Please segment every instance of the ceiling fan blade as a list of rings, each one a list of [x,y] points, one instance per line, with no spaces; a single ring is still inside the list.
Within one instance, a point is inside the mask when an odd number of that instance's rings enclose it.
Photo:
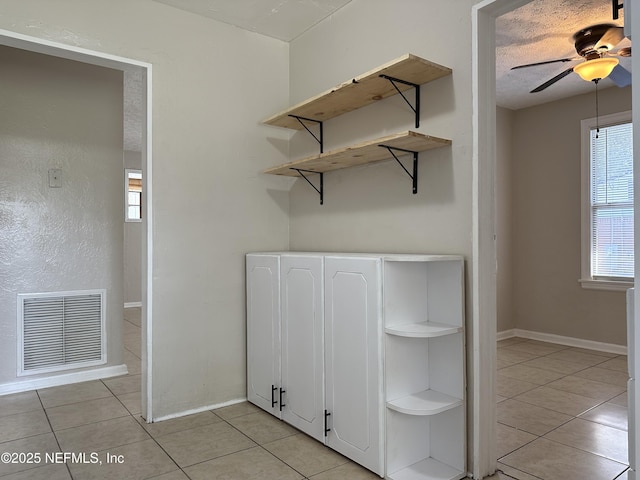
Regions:
[[[536,93],[541,91],[545,89],[568,75],[573,72],[573,67],[570,68],[565,70],[551,79],[532,90],[530,93]]]
[[[619,51],[611,52],[607,52],[607,55],[610,55],[624,57],[631,57],[632,53],[632,49],[629,45],[629,47],[625,47],[618,50]]]
[[[555,63],[560,62],[568,62],[576,60],[580,58],[581,57],[576,57],[572,58],[566,58],[546,61],[527,64],[516,66],[511,68],[511,70],[519,69],[524,68],[535,66]]]
[[[625,87],[631,85],[632,81],[632,76],[630,72],[626,69],[620,65],[617,65],[613,70],[609,76],[610,79],[619,87]]]
[[[624,38],[624,28],[622,27],[612,26],[606,31],[600,39],[595,45],[594,49],[597,50],[600,48],[605,47],[609,50],[616,46]]]

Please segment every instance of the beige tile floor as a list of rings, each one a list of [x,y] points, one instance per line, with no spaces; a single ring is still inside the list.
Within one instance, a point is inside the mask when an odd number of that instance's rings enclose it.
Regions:
[[[626,395],[627,357],[519,338],[498,341],[497,402],[498,474],[492,478],[527,480],[600,480],[627,479],[628,456],[627,451],[627,400]]]
[[[154,424],[146,424],[140,417],[140,350],[141,340],[139,308],[125,309],[124,328],[125,361],[129,370],[129,375],[114,378],[45,389],[0,397],[0,452],[20,453],[33,463],[0,463],[1,480],[73,480],[116,479],[130,480],[151,478],[159,480],[201,479],[236,480],[373,480],[377,476],[248,403],[244,403]],[[69,461],[54,452],[85,453],[84,464],[79,457]],[[94,464],[92,454],[99,463]]]
[[[265,480],[278,479],[349,480],[372,480],[378,477],[248,403],[240,404],[154,424],[146,424],[140,417],[140,308],[124,309],[125,360],[130,373],[126,376],[34,391],[0,397],[0,452],[29,454],[33,463],[0,463],[1,480],[138,479],[178,480],[183,479]],[[626,357],[515,338],[498,343],[498,395],[497,399],[499,471],[491,480],[601,480],[626,479],[627,449]],[[66,459],[55,452],[86,453],[86,463]]]

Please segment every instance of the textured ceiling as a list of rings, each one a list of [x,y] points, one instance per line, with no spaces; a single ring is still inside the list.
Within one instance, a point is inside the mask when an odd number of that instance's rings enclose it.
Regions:
[[[574,72],[540,93],[528,93],[528,92],[568,68],[578,64],[582,60],[577,60],[571,63],[558,63],[533,67],[511,71],[511,68],[518,65],[577,56],[572,37],[575,32],[589,26],[600,23],[610,23],[623,26],[624,9],[620,11],[620,19],[613,21],[611,0],[534,0],[528,4],[501,17],[496,20],[496,93],[498,105],[512,109],[518,109],[575,95],[594,91],[594,85],[579,78]],[[599,88],[606,88],[614,85],[610,79],[605,79],[600,82]],[[631,58],[620,58],[621,65],[630,70]],[[617,47],[632,45],[628,39],[624,39]]]

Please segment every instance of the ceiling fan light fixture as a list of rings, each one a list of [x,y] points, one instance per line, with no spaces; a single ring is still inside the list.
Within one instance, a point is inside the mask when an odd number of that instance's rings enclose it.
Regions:
[[[576,73],[585,81],[592,81],[602,79],[607,77],[619,63],[618,58],[604,57],[591,60],[588,60],[575,66],[572,70]]]

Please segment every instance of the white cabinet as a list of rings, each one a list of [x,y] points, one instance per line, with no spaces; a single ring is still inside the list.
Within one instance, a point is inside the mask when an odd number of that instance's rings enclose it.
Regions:
[[[281,322],[280,303],[280,255],[247,255],[246,260],[247,313],[247,392],[248,400],[263,409],[280,417],[280,411],[278,405],[280,378],[280,326]]]
[[[327,257],[325,261],[326,274],[325,279],[325,328],[326,408],[329,413],[327,443],[332,448],[380,475],[383,475],[383,438],[382,371],[380,361],[382,353],[381,338],[381,260],[377,258],[361,258]]]
[[[282,419],[304,432],[320,441],[324,441],[324,383],[323,350],[324,322],[323,307],[323,260],[321,256],[289,256],[281,256],[281,301],[282,305],[281,380],[280,387],[284,392],[279,408],[282,413]]]
[[[247,254],[248,400],[380,475],[393,480],[452,480],[465,477],[465,415],[463,258],[457,256],[347,254],[277,252]]]
[[[386,422],[387,478],[394,480],[451,480],[466,477],[465,461],[464,342],[463,329],[464,323],[463,264],[461,259],[436,258],[427,261],[387,258],[384,263],[385,367],[387,417]]]
[[[323,259],[319,256],[281,256],[277,254],[249,254],[246,258],[247,292],[247,352],[248,400],[261,408],[286,421],[302,431],[324,442],[323,313]]]

